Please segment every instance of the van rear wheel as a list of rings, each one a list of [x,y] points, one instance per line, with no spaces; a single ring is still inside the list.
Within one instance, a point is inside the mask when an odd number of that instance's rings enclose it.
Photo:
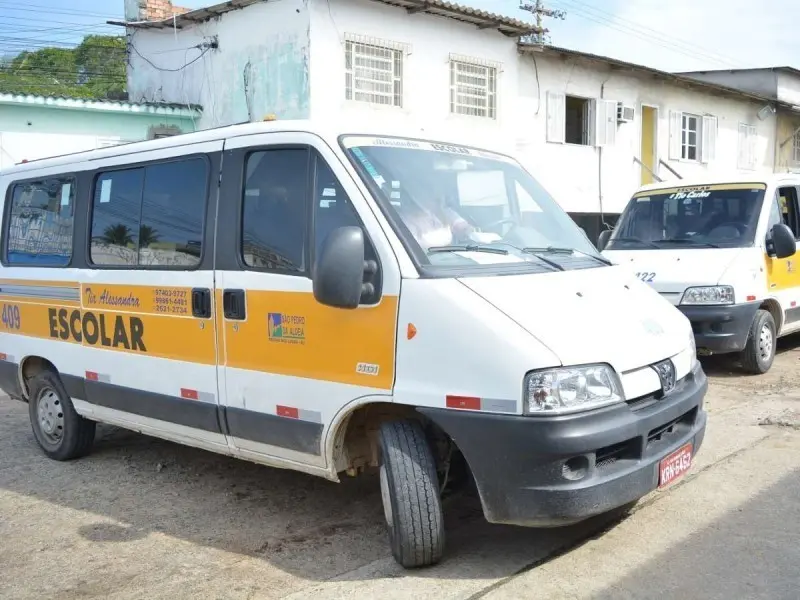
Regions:
[[[774,319],[769,311],[758,309],[750,328],[746,345],[741,356],[742,365],[745,371],[752,374],[763,374],[769,370],[774,360],[776,348],[776,328]]]
[[[443,553],[445,536],[442,509],[434,457],[422,428],[418,422],[409,420],[382,423],[379,433],[380,457],[380,485],[385,517],[393,556],[397,562],[406,568],[429,566],[440,561]]]
[[[46,370],[39,373],[31,379],[29,386],[29,415],[34,435],[38,443],[48,457],[62,462],[84,456],[90,452],[94,442],[96,423],[79,416],[73,406],[71,400],[58,375],[52,371]]]

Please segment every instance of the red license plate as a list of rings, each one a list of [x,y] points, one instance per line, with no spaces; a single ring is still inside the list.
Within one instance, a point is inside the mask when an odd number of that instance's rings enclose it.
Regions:
[[[692,443],[688,443],[666,457],[659,462],[659,488],[663,488],[683,475],[690,468],[692,460]]]

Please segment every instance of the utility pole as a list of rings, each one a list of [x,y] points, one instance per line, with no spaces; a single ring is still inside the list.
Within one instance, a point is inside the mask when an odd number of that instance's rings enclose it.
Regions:
[[[530,43],[543,44],[549,41],[548,30],[542,26],[543,17],[557,18],[563,20],[566,16],[566,12],[562,10],[550,9],[543,6],[542,0],[536,0],[534,4],[527,2],[521,1],[519,8],[524,11],[529,12],[535,16],[538,32],[528,36],[524,36],[524,41]]]

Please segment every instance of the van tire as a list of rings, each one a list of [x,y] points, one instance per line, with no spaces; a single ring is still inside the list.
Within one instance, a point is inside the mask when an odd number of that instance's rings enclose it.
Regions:
[[[48,457],[55,460],[64,461],[82,457],[90,453],[95,437],[96,423],[78,415],[64,386],[57,374],[49,370],[43,370],[29,381],[29,415],[34,436],[37,442]]]
[[[433,454],[420,423],[412,420],[403,420],[382,423],[379,432],[381,494],[392,553],[396,561],[406,569],[433,565],[439,562],[443,554],[445,538],[443,517],[438,478]]]
[[[767,310],[759,309],[756,313],[750,328],[746,345],[741,355],[742,368],[748,373],[756,375],[766,373],[771,367],[775,357],[777,336],[774,318]]]

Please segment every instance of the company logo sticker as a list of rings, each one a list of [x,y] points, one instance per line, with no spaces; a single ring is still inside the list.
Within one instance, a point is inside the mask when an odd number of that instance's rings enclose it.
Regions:
[[[268,337],[270,341],[293,344],[305,344],[305,317],[280,313],[268,313]]]

